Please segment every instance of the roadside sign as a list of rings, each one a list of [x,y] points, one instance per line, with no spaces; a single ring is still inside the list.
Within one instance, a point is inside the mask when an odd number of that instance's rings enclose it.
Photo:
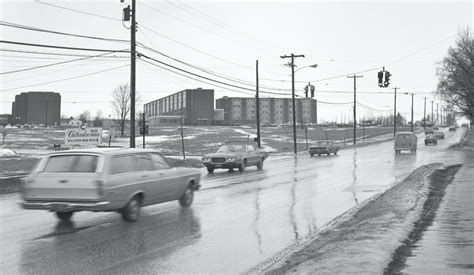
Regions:
[[[79,145],[83,146],[92,145],[98,145],[102,143],[102,128],[87,128],[83,129],[74,128],[70,129],[65,129],[65,145]]]

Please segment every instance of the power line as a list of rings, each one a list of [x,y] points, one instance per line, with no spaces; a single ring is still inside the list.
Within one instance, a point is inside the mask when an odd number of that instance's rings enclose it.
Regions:
[[[197,74],[177,67],[158,60],[156,59],[140,53],[137,54],[142,57],[143,57],[161,64],[174,69],[194,76],[210,81],[224,85],[231,87],[253,92],[255,90],[249,88],[243,87],[228,83],[217,80]],[[267,91],[260,91],[263,93],[278,95],[287,95],[287,94],[271,92]]]
[[[4,40],[0,40],[0,43],[4,43],[11,44],[27,46],[41,47],[50,48],[62,49],[73,50],[88,51],[107,52],[117,52],[128,53],[131,51],[117,50],[104,49],[84,48],[73,47],[59,46],[47,45],[43,44],[29,43],[13,41]]]
[[[29,54],[48,55],[60,56],[77,57],[87,57],[91,55],[88,55],[73,54],[59,53],[46,52],[32,51],[16,50],[12,49],[0,49],[0,51],[10,52],[23,53]],[[127,56],[104,56],[101,58],[130,58]],[[22,57],[25,58],[32,58],[30,57]],[[128,49],[125,51],[129,52]],[[40,58],[38,57],[33,57],[36,58]]]
[[[57,8],[66,10],[79,13],[88,15],[101,18],[110,20],[117,21],[121,22],[123,20],[114,18],[88,12],[82,11],[75,9],[63,7],[61,6],[48,3],[41,2],[40,0],[35,0],[37,3],[45,5],[50,6]]]
[[[41,83],[25,86],[12,88],[4,89],[0,90],[0,92],[4,92],[14,90],[32,87],[38,86],[42,85],[55,83],[68,80],[71,80],[83,77],[97,74],[105,72],[110,71],[124,67],[130,66],[130,64],[126,64],[120,66],[111,68],[104,70],[94,72],[86,74],[76,76],[62,79],[51,81]]]
[[[15,28],[33,31],[42,32],[61,35],[70,36],[74,37],[91,39],[104,41],[115,42],[126,43],[130,43],[130,41],[128,40],[119,39],[111,38],[106,38],[93,36],[89,36],[76,34],[61,32],[44,29],[13,23],[4,21],[0,21],[0,25]]]
[[[0,75],[3,75],[8,74],[22,72],[37,69],[54,66],[64,64],[73,62],[80,61],[96,57],[98,57],[109,54],[111,53],[105,53],[103,54],[102,54],[94,56],[85,57],[77,59],[69,60],[55,63],[49,64],[33,67],[17,70],[5,72],[0,72]]]

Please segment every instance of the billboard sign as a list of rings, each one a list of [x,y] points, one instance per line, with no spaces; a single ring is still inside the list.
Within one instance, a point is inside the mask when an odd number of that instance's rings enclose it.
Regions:
[[[83,129],[74,128],[70,129],[65,129],[65,144],[70,146],[74,145],[85,146],[98,145],[102,143],[102,128],[87,128]]]

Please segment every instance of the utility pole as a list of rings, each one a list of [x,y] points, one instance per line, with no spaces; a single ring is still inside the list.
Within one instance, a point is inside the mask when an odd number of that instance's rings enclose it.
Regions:
[[[414,102],[414,95],[412,92],[411,94],[412,99],[411,104],[411,132],[414,132],[414,108],[413,110],[414,106],[413,104]]]
[[[143,142],[143,149],[145,149],[145,141],[146,129],[145,118],[146,120],[145,113],[146,112],[143,112],[142,119],[142,123],[141,128],[142,126]]]
[[[260,113],[259,98],[259,81],[258,60],[256,60],[256,111],[257,129],[257,142],[258,148],[261,148],[260,133],[260,116],[259,111]]]
[[[354,84],[354,93],[353,98],[354,96],[353,109],[353,120],[354,118],[353,127],[353,143],[355,146],[356,142],[356,123],[357,125],[356,118],[356,78],[364,77],[362,75],[358,76],[354,74],[353,76],[347,76],[347,78],[353,78]]]
[[[439,103],[437,103],[437,120],[436,118],[437,123],[435,123],[439,125],[440,124],[439,117]]]
[[[433,106],[434,106],[433,103],[434,103],[432,99],[431,102],[431,108],[432,106],[431,111],[431,120],[434,126],[434,121]]]
[[[395,92],[394,93],[394,138],[396,135],[396,131],[397,125],[396,127],[397,122],[396,109],[396,101],[397,93],[397,89],[400,89],[400,87],[396,87],[392,88]]]
[[[296,131],[296,113],[295,108],[296,110],[295,103],[295,96],[294,77],[294,66],[295,68],[294,59],[296,57],[306,57],[303,55],[296,55],[292,54],[289,56],[285,55],[280,57],[283,59],[286,58],[291,58],[291,61],[290,65],[292,70],[292,105],[293,111],[292,109],[293,117],[293,128],[294,148],[294,154],[298,153],[297,152],[297,148]]]
[[[182,149],[183,155],[183,159],[185,159],[186,158],[185,153],[184,141],[183,124],[183,111],[181,108],[180,117],[180,125],[181,137]]]
[[[423,129],[427,128],[426,127],[426,97],[424,97],[424,109],[423,124]]]

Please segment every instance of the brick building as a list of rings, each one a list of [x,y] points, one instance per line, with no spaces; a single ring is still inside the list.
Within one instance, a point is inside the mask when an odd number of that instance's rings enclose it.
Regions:
[[[187,89],[157,100],[144,104],[144,112],[146,115],[149,126],[170,125],[176,125],[180,123],[181,116],[185,125],[211,125],[214,120],[214,89],[206,89],[198,88],[196,89]]]
[[[255,124],[256,122],[256,98],[234,97],[224,97],[216,100],[216,109],[224,109],[224,120],[223,124],[228,125]],[[260,125],[272,125],[293,124],[293,107],[291,98],[260,98]],[[317,105],[315,100],[311,98],[300,98],[295,99],[296,113],[296,118],[297,124],[317,124]]]
[[[55,125],[60,126],[61,97],[59,93],[49,92],[27,92],[15,96],[15,100],[12,104],[12,119],[14,124],[19,124],[40,125],[51,126]]]

